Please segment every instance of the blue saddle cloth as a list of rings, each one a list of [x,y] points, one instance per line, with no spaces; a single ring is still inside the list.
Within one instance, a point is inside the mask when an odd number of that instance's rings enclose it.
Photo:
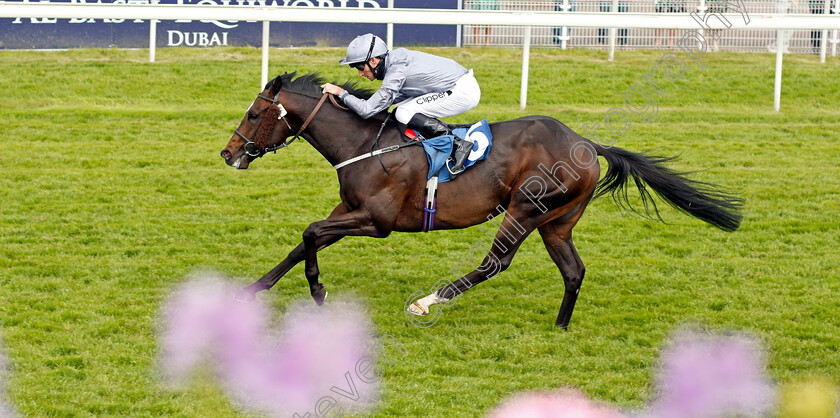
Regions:
[[[429,163],[429,169],[427,180],[439,173],[438,183],[446,182],[452,179],[448,169],[444,166],[452,153],[454,138],[451,134],[438,137],[424,140],[422,143],[424,149]],[[454,134],[461,138],[464,138],[473,142],[473,149],[470,155],[465,162],[465,170],[488,156],[492,145],[492,136],[490,131],[488,121],[482,120],[468,128],[457,128],[453,130]]]

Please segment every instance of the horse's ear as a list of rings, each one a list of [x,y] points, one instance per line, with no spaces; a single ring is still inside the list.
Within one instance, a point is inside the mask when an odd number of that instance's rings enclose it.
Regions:
[[[282,82],[280,77],[276,77],[275,79],[268,83],[267,88],[272,95],[276,94],[281,88],[282,86]]]

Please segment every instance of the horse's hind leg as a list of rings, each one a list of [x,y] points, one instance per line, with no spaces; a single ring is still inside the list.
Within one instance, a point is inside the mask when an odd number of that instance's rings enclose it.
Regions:
[[[560,271],[565,283],[565,293],[556,322],[557,326],[567,329],[579,292],[582,281],[584,277],[585,268],[572,242],[571,232],[576,222],[563,222],[556,220],[543,225],[538,228],[548,252]]]
[[[534,229],[529,219],[507,211],[489,250],[480,265],[475,264],[474,254],[486,249],[487,245],[482,241],[477,242],[463,258],[453,267],[453,271],[461,274],[461,269],[466,266],[470,266],[475,269],[454,282],[449,283],[424,298],[414,301],[409,307],[409,312],[418,315],[426,315],[431,305],[441,303],[445,304],[474,286],[493,277],[509,267],[515,254],[525,239]]]

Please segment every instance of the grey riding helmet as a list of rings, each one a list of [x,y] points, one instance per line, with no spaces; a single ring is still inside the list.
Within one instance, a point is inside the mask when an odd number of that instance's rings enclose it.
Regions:
[[[349,44],[347,51],[347,56],[339,61],[339,65],[349,65],[367,62],[373,57],[379,57],[388,54],[388,48],[385,42],[381,38],[371,33],[358,36]]]

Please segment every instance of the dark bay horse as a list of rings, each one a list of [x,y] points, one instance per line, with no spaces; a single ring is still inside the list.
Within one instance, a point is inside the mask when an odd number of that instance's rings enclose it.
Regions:
[[[739,210],[743,202],[713,185],[696,181],[663,166],[670,158],[653,157],[595,143],[583,137],[555,119],[545,116],[532,116],[490,124],[494,146],[487,159],[479,162],[454,180],[439,185],[435,229],[460,229],[492,220],[500,230],[480,267],[411,305],[414,313],[425,314],[432,303],[443,303],[507,268],[521,243],[534,230],[538,230],[565,283],[565,293],[555,325],[567,328],[584,275],[584,266],[572,242],[572,231],[591,199],[608,193],[622,206],[630,207],[626,186],[631,176],[641,195],[646,215],[659,216],[649,188],[678,210],[729,232],[737,229],[741,220]],[[421,146],[410,146],[374,157],[367,158],[337,169],[341,202],[325,220],[313,222],[304,230],[302,242],[275,268],[236,295],[241,299],[252,299],[258,291],[269,289],[297,263],[305,260],[305,273],[313,299],[322,305],[327,292],[320,282],[316,252],[347,236],[387,237],[392,232],[419,232],[423,229],[424,198],[428,164]],[[364,121],[353,112],[323,102],[320,86],[323,82],[316,73],[295,77],[294,72],[272,79],[252,104],[221,155],[228,165],[243,169],[266,152],[289,144],[291,135],[304,137],[333,166],[370,152],[381,129],[376,150],[406,143],[404,137],[393,121],[384,124],[386,112]],[[371,93],[349,85],[342,86],[358,97],[369,97]],[[606,159],[609,168],[601,181],[597,155]],[[505,218],[499,223],[493,218],[503,212]]]

